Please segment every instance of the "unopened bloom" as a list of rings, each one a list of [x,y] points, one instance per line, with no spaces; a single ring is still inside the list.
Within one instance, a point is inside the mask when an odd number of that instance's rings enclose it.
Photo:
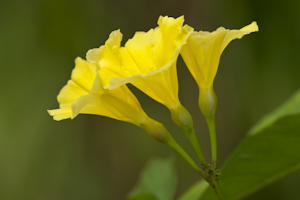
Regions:
[[[52,115],[55,120],[59,120],[76,117],[79,113],[100,115],[127,122],[134,124],[142,128],[153,138],[161,142],[166,142],[171,137],[163,125],[148,117],[141,107],[140,104],[136,98],[127,87],[128,86],[124,85],[112,90],[104,89],[101,84],[99,73],[101,74],[101,72],[94,63],[90,63],[78,57],[75,61],[75,67],[72,73],[71,80],[68,81],[67,85],[62,88],[57,98],[60,105],[60,109],[51,110],[47,111]]]
[[[210,32],[206,32],[202,31],[198,32],[193,32],[187,40],[187,44],[183,46],[180,53],[189,70],[196,81],[198,85],[200,92],[199,103],[202,113],[206,116],[210,116],[214,115],[216,110],[217,102],[216,96],[213,90],[213,84],[217,71],[220,59],[222,53],[226,47],[232,40],[241,38],[245,35],[258,31],[258,27],[255,21],[250,24],[251,25],[246,26],[239,30],[229,30],[222,27],[218,28],[216,31]]]
[[[151,29],[147,32],[137,32],[134,37],[126,42],[125,47],[120,47],[120,43],[122,39],[122,34],[118,31],[112,32],[105,45],[97,49],[90,50],[87,54],[87,60],[96,63],[103,73],[99,74],[104,88],[113,89],[125,84],[130,83],[155,100],[169,108],[172,114],[173,121],[179,126],[192,126],[192,120],[189,114],[181,104],[178,98],[178,83],[176,63],[180,50],[194,29],[186,25],[182,26],[184,21],[183,16],[176,19],[169,17],[160,17],[158,21],[159,28]],[[98,55],[101,50],[102,55]]]

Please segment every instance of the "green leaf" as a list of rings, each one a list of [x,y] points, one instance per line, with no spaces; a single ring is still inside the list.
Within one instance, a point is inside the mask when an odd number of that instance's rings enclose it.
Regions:
[[[256,125],[251,129],[248,135],[240,144],[236,150],[232,153],[222,169],[219,184],[227,200],[236,200],[241,199],[286,175],[300,169],[300,91],[298,91],[290,100],[273,112],[265,117]],[[204,193],[200,193],[197,200],[217,200],[216,196],[211,188],[208,188]],[[193,200],[196,198],[186,199],[183,200]],[[202,190],[200,186],[198,190]]]
[[[270,125],[280,118],[288,115],[299,114],[300,112],[300,91],[296,93],[295,93],[292,98],[291,98],[285,103],[281,106],[276,109],[272,112],[264,117],[254,126],[253,126],[249,132],[249,134],[256,134],[258,133],[263,129]]]
[[[129,200],[169,200],[173,199],[176,187],[177,181],[177,176],[174,169],[174,159],[159,159],[157,158],[150,161],[141,173],[137,184],[129,195]]]
[[[198,200],[204,193],[209,187],[209,185],[206,181],[202,179],[203,180],[199,181],[190,188],[190,189],[177,199],[178,200]]]

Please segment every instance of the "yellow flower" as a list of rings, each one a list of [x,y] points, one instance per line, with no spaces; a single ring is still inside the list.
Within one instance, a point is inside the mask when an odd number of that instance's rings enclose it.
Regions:
[[[203,114],[209,116],[214,115],[217,104],[216,96],[213,90],[213,82],[216,75],[219,63],[220,58],[222,53],[226,47],[232,40],[241,38],[245,35],[258,31],[258,27],[255,21],[250,24],[251,25],[246,26],[239,30],[229,30],[222,27],[213,32],[193,32],[187,40],[187,44],[183,46],[180,53],[189,70],[196,81],[199,87],[200,92],[199,105],[204,104],[211,104],[204,108],[204,106],[200,107]]]
[[[64,119],[76,117],[79,113],[100,115],[127,122],[134,124],[142,128],[153,138],[161,142],[167,141],[171,137],[163,125],[148,117],[141,107],[140,104],[136,98],[127,87],[128,86],[124,85],[112,90],[104,89],[101,84],[99,73],[101,74],[94,63],[90,63],[78,57],[75,61],[75,67],[72,73],[71,80],[68,81],[67,85],[62,88],[57,98],[60,105],[60,109],[50,110],[47,112],[57,121]]]
[[[78,57],[75,61],[75,69],[72,71],[71,80],[68,81],[67,85],[62,88],[57,98],[60,105],[60,109],[52,110],[48,112],[53,115],[55,120],[59,120],[76,117],[80,113],[101,115],[135,124],[138,124],[146,115],[142,109],[138,101],[126,86],[120,87],[113,90],[102,89],[98,70],[95,64],[86,61]]]
[[[114,89],[129,82],[155,100],[169,108],[172,113],[173,120],[176,121],[177,125],[191,123],[190,115],[182,112],[187,112],[182,106],[178,98],[178,84],[176,63],[180,50],[194,29],[186,25],[182,26],[184,20],[183,16],[176,19],[169,17],[160,17],[158,20],[159,28],[151,29],[147,32],[137,32],[132,39],[128,40],[124,47],[120,47],[120,43],[122,39],[122,35],[119,30],[112,32],[105,45],[97,49],[90,50],[87,54],[87,60],[96,63],[101,70],[100,76],[104,88]],[[178,117],[178,109],[182,113]],[[98,54],[101,50],[102,54]]]

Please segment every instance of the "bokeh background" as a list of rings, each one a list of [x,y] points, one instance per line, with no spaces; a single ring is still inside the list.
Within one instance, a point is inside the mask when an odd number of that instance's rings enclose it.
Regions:
[[[46,110],[58,108],[56,96],[69,79],[77,56],[84,57],[88,49],[98,47],[104,43],[111,31],[120,29],[124,36],[122,45],[139,30],[146,31],[157,26],[156,21],[161,14],[176,17],[184,15],[186,22],[197,30],[205,30],[212,31],[221,26],[232,29],[242,27],[254,21],[258,22],[260,30],[230,44],[222,56],[218,73],[214,85],[219,101],[217,116],[218,149],[220,166],[247,133],[250,127],[264,115],[282,103],[300,87],[300,0],[281,1],[237,0],[192,0],[188,1],[170,0],[128,0],[124,1],[110,0],[34,0],[16,1],[0,0],[0,7],[0,178],[0,199],[7,200],[29,199],[34,200],[68,200],[91,199],[115,200],[124,199],[136,182],[140,171],[151,157],[174,157],[179,178],[177,196],[181,194],[199,178],[187,163],[172,150],[153,140],[141,129],[133,125],[100,116],[80,115],[76,119],[57,122],[52,120]],[[210,157],[209,137],[204,118],[200,114],[197,104],[198,92],[197,85],[179,57],[178,70],[181,102],[191,113],[194,118],[195,128],[206,157]],[[172,124],[168,110],[133,87],[130,87],[140,101],[145,111],[153,118],[163,123],[185,149],[196,157],[189,143],[177,127]],[[300,173],[296,172],[245,199],[257,199],[298,199],[299,193]]]

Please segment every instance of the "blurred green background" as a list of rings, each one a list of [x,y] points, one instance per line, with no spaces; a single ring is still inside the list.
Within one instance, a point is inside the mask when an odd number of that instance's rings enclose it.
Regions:
[[[238,29],[256,20],[261,31],[246,36],[241,40],[233,41],[223,53],[215,83],[215,88],[219,101],[217,116],[218,149],[220,166],[234,149],[250,128],[261,117],[285,101],[300,85],[300,0],[285,1],[233,0],[193,0],[189,1],[169,0],[154,0],[150,1],[136,0],[119,1],[115,0],[62,0],[38,0],[16,1],[0,0],[0,82],[0,200],[39,199],[48,200],[110,199],[115,200],[124,199],[135,183],[140,171],[151,157],[175,157],[177,171],[179,178],[177,197],[200,178],[185,161],[169,148],[153,140],[141,129],[133,125],[100,116],[80,115],[75,119],[58,122],[52,120],[45,110],[58,108],[56,97],[60,90],[66,83],[74,66],[74,60],[77,56],[84,57],[88,49],[98,47],[104,43],[111,31],[120,29],[124,36],[122,45],[138,30],[146,31],[157,26],[156,21],[161,14],[176,17],[184,15],[186,23],[198,30],[212,31],[221,26],[232,29]],[[198,90],[195,82],[180,57],[178,64],[178,71],[180,87],[180,99],[193,116],[196,130],[206,158],[210,157],[209,137],[205,122],[197,106]],[[184,148],[196,158],[189,143],[177,127],[172,124],[168,110],[131,86],[146,112],[153,118],[163,123]],[[297,172],[249,197],[246,199],[295,199],[299,194],[300,173]]]

